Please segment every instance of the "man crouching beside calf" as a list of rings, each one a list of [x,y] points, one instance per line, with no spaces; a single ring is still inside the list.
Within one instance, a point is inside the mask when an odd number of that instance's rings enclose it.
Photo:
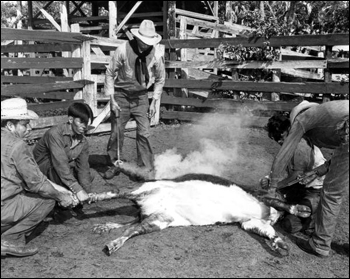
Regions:
[[[38,248],[32,246],[26,245],[26,239],[34,230],[41,221],[48,215],[55,205],[57,200],[62,207],[76,206],[77,202],[72,193],[62,187],[51,182],[47,178],[40,170],[32,154],[24,140],[29,134],[31,130],[30,120],[39,118],[36,113],[27,109],[27,104],[25,100],[20,98],[14,98],[1,101],[1,256],[11,255],[20,257],[33,255],[38,252]]]

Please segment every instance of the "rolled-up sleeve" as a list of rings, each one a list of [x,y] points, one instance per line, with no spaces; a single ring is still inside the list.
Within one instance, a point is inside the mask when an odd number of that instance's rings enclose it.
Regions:
[[[116,77],[117,79],[119,69],[122,67],[123,63],[122,53],[118,47],[115,51],[113,56],[106,70],[104,87],[105,93],[105,95],[109,96],[114,94],[114,84]]]
[[[162,55],[157,55],[156,58],[156,62],[154,65],[155,81],[154,86],[153,99],[158,100],[160,97],[163,91],[163,86],[164,88],[166,74],[165,73],[165,65],[164,56]]]

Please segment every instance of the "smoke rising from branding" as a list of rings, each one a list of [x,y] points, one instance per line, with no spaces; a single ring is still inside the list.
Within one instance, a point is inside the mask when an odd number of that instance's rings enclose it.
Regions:
[[[209,174],[226,177],[228,178],[236,173],[241,173],[242,168],[251,170],[253,171],[263,164],[261,158],[254,158],[254,150],[250,150],[249,143],[249,129],[243,129],[251,125],[254,118],[248,109],[244,108],[234,114],[211,113],[205,114],[202,119],[195,124],[189,124],[181,125],[179,129],[175,131],[177,136],[182,138],[181,143],[185,138],[188,143],[185,150],[192,148],[192,151],[186,154],[181,154],[182,146],[177,146],[155,155],[154,166],[154,171],[150,171],[144,168],[138,166],[134,163],[125,163],[119,166],[120,170],[130,177],[139,180],[168,179],[172,179],[185,174],[194,173],[200,173]]]
[[[246,138],[246,130],[240,127],[248,125],[252,118],[249,111],[244,110],[239,113],[231,114],[207,114],[195,125],[188,125],[182,130],[183,135],[187,133],[191,134],[191,141],[197,141],[199,147],[187,154],[179,154],[176,148],[170,149],[159,155],[155,155],[155,179],[173,178],[189,173],[200,173],[211,174],[220,176],[234,166],[235,162],[238,158],[239,145],[239,141]]]

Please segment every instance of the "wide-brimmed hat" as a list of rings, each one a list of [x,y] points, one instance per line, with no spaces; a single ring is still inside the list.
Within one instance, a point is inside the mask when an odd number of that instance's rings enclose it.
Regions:
[[[38,119],[39,117],[35,112],[27,109],[27,104],[25,100],[21,98],[11,98],[3,101],[1,101],[1,120],[11,119],[16,120],[27,120]]]
[[[157,44],[161,41],[162,37],[157,33],[156,32],[154,24],[151,20],[143,20],[139,28],[137,28],[131,29],[131,33],[138,38],[143,42],[148,45],[152,45],[152,46]]]
[[[306,110],[312,107],[319,105],[318,103],[310,102],[304,100],[292,109],[290,115],[290,121],[292,125],[295,119],[301,112]]]

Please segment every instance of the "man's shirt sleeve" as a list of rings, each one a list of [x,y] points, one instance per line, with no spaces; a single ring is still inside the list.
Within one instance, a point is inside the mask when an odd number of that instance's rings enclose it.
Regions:
[[[160,97],[163,91],[163,89],[165,82],[165,75],[166,77],[165,70],[165,65],[164,56],[159,53],[156,52],[156,63],[154,64],[155,70],[155,81],[154,86],[153,99],[158,100]]]
[[[121,51],[121,47],[118,47],[115,51],[109,64],[106,70],[105,77],[105,81],[104,85],[105,95],[109,96],[114,94],[114,84],[116,77],[117,79],[119,69],[122,67],[123,63],[123,56]]]
[[[89,160],[89,146],[87,141],[85,141],[84,146],[80,154],[76,160],[76,164],[77,176],[79,183],[83,186],[85,190],[91,190],[91,185],[90,168],[88,160]]]
[[[50,185],[48,180],[46,176],[41,172],[31,152],[28,148],[24,142],[20,144],[14,149],[12,157],[17,171],[22,178],[24,182],[23,186],[26,191],[34,193],[45,192],[45,187]]]
[[[53,167],[63,183],[66,186],[74,193],[76,193],[83,189],[81,187],[71,171],[69,164],[69,159],[66,153],[64,147],[65,149],[64,142],[62,136],[52,129],[49,133],[47,140],[48,140],[47,144],[49,149]]]
[[[304,130],[301,125],[297,120],[293,125],[288,136],[284,142],[282,146],[274,160],[271,170],[271,188],[276,188],[279,181],[283,179],[282,175],[284,170],[285,170],[293,155],[304,133]]]

